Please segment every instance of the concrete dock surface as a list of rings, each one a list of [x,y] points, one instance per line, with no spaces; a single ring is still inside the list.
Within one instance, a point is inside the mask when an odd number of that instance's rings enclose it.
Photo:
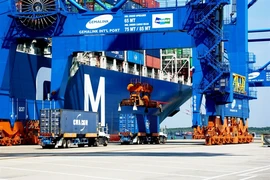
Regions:
[[[120,145],[120,143],[111,143],[106,147],[101,146],[97,147],[72,148],[68,149],[42,149],[41,146],[20,146],[0,147],[0,180],[51,180],[58,179],[70,180],[74,179],[79,180],[84,180],[88,179],[95,180],[184,180],[192,179],[211,180],[270,180],[270,147],[265,147],[257,140],[250,144],[237,144],[225,145],[205,146],[203,140],[170,140],[167,144],[155,145]]]

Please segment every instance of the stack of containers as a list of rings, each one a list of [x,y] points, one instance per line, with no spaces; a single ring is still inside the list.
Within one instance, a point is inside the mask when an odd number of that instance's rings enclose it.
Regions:
[[[143,8],[142,5],[134,1],[129,0],[129,1],[126,2],[122,7],[122,9],[126,10],[135,9],[139,9]]]
[[[135,0],[133,1],[141,5],[142,7],[147,8],[156,8],[160,7],[160,3],[155,0]]]
[[[157,78],[158,71],[156,71],[161,69],[160,52],[160,50],[158,49],[154,49],[156,50],[146,50],[146,57],[145,55],[146,61],[146,65],[148,69],[148,71],[152,71],[153,76],[156,78]]]

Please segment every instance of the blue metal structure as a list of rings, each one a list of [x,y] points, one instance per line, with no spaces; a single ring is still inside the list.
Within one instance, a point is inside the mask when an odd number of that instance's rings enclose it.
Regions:
[[[1,60],[0,73],[1,99],[3,111],[1,115],[3,119],[10,119],[10,109],[6,109],[5,104],[11,104],[10,81],[6,77],[11,76],[12,62],[7,61],[15,50],[17,44],[16,39],[20,38],[31,39],[45,39],[51,36],[53,45],[52,50],[53,54],[51,75],[52,79],[50,90],[54,94],[55,106],[59,108],[63,108],[65,101],[65,90],[67,85],[69,69],[73,52],[88,51],[114,51],[146,49],[193,47],[194,66],[193,83],[193,127],[202,126],[200,111],[203,94],[206,99],[206,112],[208,116],[221,116],[221,120],[226,116],[233,116],[225,112],[226,104],[233,103],[235,98],[238,104],[245,104],[244,114],[236,115],[244,119],[248,118],[248,100],[254,98],[250,95],[248,84],[245,80],[248,74],[247,65],[248,60],[247,41],[247,10],[252,4],[248,5],[247,0],[237,1],[237,19],[231,19],[230,23],[224,24],[223,7],[230,4],[230,0],[189,0],[184,8],[176,6],[168,8],[125,10],[120,10],[127,0],[121,0],[113,8],[108,8],[99,0],[94,0],[106,11],[94,12],[87,9],[85,3],[81,5],[73,0],[47,1],[41,0],[30,3],[26,0],[2,1],[0,12],[0,18],[3,28],[0,32],[0,41],[2,46],[0,50]]]
[[[259,68],[255,69],[249,69],[249,75],[248,80],[250,88],[251,87],[269,87],[270,85],[270,71],[269,64],[270,66],[270,61],[263,66]]]
[[[223,12],[222,8],[231,2],[224,0],[210,0],[205,4],[200,1],[190,1],[188,5],[189,10],[186,22],[184,27],[194,38],[195,44],[197,48],[198,59],[200,64],[195,65],[193,91],[193,126],[201,126],[200,113],[200,107],[203,93],[205,95],[206,103],[206,116],[221,116],[221,120],[228,116],[234,116],[230,113],[227,113],[225,104],[232,103],[234,100],[239,101],[243,101],[244,105],[249,103],[248,100],[255,98],[252,94],[250,94],[248,85],[245,79],[247,79],[248,59],[248,52],[247,45],[248,41],[247,36],[247,12],[248,6],[247,1],[237,1],[236,9],[237,13],[237,19],[232,19],[228,22],[223,19]],[[246,105],[247,107],[241,115],[237,114],[233,117],[240,117],[246,120],[249,116],[249,110],[248,105]],[[241,85],[242,90],[238,89]],[[240,75],[244,78],[239,78]]]

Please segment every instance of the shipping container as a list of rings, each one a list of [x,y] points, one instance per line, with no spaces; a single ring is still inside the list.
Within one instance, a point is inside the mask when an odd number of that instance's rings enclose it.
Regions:
[[[124,51],[106,51],[105,54],[105,56],[120,60],[124,60]]]
[[[138,126],[136,118],[137,117],[133,114],[120,114],[119,117],[119,132],[126,132],[137,133],[138,131]]]
[[[107,147],[109,136],[107,133],[108,127],[105,128],[100,126],[98,122],[99,117],[97,112],[89,112],[77,110],[57,109],[42,109],[40,112],[40,134],[41,144],[42,148],[53,147],[64,147],[68,148],[74,145],[79,146],[77,147],[82,147],[86,145],[91,146],[98,146],[100,143]]]
[[[86,134],[87,133],[95,133],[97,132],[98,120],[98,113],[94,112],[90,112],[73,110],[62,110],[64,109],[49,110],[43,109],[45,110],[41,110],[41,117],[40,132],[43,133],[63,134],[66,133]]]
[[[149,55],[155,57],[160,58],[160,49],[149,49],[151,50],[146,50],[146,55]]]
[[[163,133],[160,133],[159,129],[159,117],[157,116],[143,114],[133,113],[129,113],[127,114],[119,114],[119,132],[120,140],[121,144],[128,143],[135,143],[139,144],[146,143],[165,143],[166,139],[167,139],[167,135],[162,132]]]
[[[94,11],[104,11],[104,10],[99,4],[95,3],[94,6]],[[110,5],[112,4],[105,2],[107,3],[104,3],[107,8],[110,8],[114,6],[112,5]]]
[[[133,1],[127,1],[122,7],[122,9],[127,10],[135,9],[139,9],[143,8],[141,5]]]
[[[147,122],[151,133],[159,133],[159,128],[160,127],[159,123],[160,125],[159,121],[159,117],[157,116],[148,115],[147,117],[146,124]]]
[[[141,5],[142,7],[147,8],[156,8],[160,7],[160,3],[154,0],[132,0],[135,2]]]
[[[154,0],[145,0],[145,4],[147,5],[144,5],[148,8],[158,8],[159,6],[159,2],[158,2]]]
[[[142,53],[140,53],[133,51],[127,51],[127,61],[133,63],[143,65],[144,63],[144,57]]]
[[[160,67],[161,63],[159,58],[147,55],[146,56],[146,66],[149,67],[153,68],[160,69]]]

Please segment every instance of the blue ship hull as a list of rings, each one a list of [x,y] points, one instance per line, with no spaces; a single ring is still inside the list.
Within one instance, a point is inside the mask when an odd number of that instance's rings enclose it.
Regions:
[[[153,100],[164,102],[163,108],[163,112],[160,112],[159,109],[149,109],[147,114],[152,115],[156,115],[160,117],[160,121],[162,121],[180,107],[180,105],[190,98],[191,94],[191,87],[177,83],[154,79],[131,74],[124,73],[111,70],[103,69],[96,67],[81,65],[79,69],[74,76],[69,80],[65,96],[65,108],[90,111],[95,111],[98,109],[100,116],[100,121],[102,125],[108,124],[111,133],[118,133],[119,119],[119,113],[131,113],[143,114],[145,109],[142,107],[135,111],[132,110],[132,106],[122,107],[120,112],[118,110],[121,100],[129,98],[129,91],[127,90],[127,86],[132,80],[137,79],[144,83],[148,83],[153,86],[153,91],[150,98]]]
[[[142,82],[148,83],[153,86],[153,91],[151,95],[152,100],[164,102],[163,107],[163,113],[156,109],[149,109],[148,115],[158,115],[161,123],[167,117],[179,110],[180,105],[190,98],[192,90],[190,86],[180,84],[131,74],[84,65],[80,65],[74,76],[69,78],[65,91],[64,104],[61,104],[56,101],[52,101],[44,100],[50,92],[51,70],[51,59],[40,56],[38,56],[17,52],[11,58],[14,65],[10,75],[10,87],[9,94],[1,98],[6,100],[9,105],[0,105],[7,109],[1,113],[1,119],[9,119],[12,125],[16,120],[39,119],[40,109],[47,108],[60,108],[82,110],[99,112],[99,120],[102,125],[108,124],[109,128],[109,133],[114,134],[119,132],[119,113],[134,113],[131,107],[123,107],[121,112],[117,111],[121,100],[129,98],[129,92],[126,86],[134,79],[138,79]],[[135,112],[139,114],[144,114],[145,108],[140,108]]]

